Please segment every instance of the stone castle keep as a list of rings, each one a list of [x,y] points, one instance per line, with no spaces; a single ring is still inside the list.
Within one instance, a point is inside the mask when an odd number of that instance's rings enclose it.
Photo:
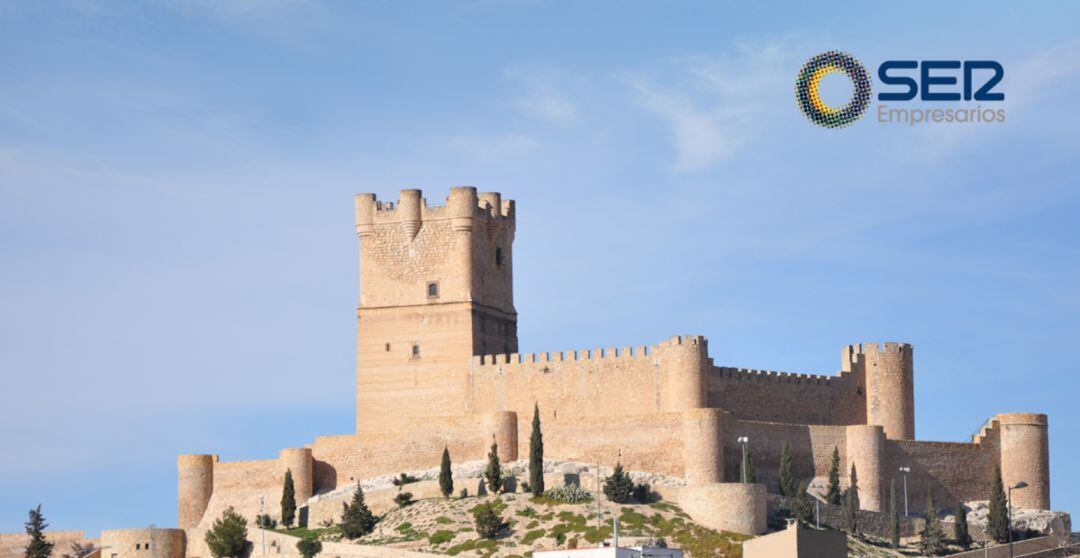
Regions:
[[[838,373],[831,375],[791,374],[716,365],[703,336],[674,336],[649,346],[519,353],[512,281],[515,202],[468,187],[453,188],[444,205],[428,205],[419,190],[402,190],[398,202],[379,202],[372,193],[356,196],[356,226],[360,247],[360,299],[358,318],[355,434],[318,437],[307,447],[283,449],[276,459],[224,463],[214,455],[179,456],[178,527],[188,530],[188,555],[200,556],[192,530],[202,532],[229,505],[253,519],[263,496],[270,512],[279,500],[286,468],[294,475],[298,503],[371,477],[435,467],[445,445],[457,463],[483,460],[494,435],[504,462],[526,457],[534,403],[540,407],[547,459],[609,464],[620,460],[628,469],[684,477],[681,507],[706,525],[758,533],[764,529],[765,485],[737,484],[742,449],[736,439],[747,435],[759,482],[774,487],[781,444],[790,442],[797,476],[806,481],[827,477],[834,446],[840,450],[842,472],[856,464],[864,509],[882,511],[887,506],[889,482],[906,466],[912,509],[919,509],[929,486],[942,502],[985,500],[994,464],[1000,464],[1006,486],[1025,480],[1030,486],[1013,494],[1017,508],[1050,508],[1047,417],[1041,414],[1003,414],[993,417],[969,443],[915,441],[914,348],[903,343],[862,343],[842,347]]]

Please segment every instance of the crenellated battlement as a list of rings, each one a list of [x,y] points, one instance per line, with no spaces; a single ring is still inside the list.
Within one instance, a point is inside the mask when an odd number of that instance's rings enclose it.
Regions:
[[[500,365],[575,362],[644,358],[653,355],[655,351],[685,346],[690,347],[706,347],[707,339],[703,336],[675,336],[658,343],[650,345],[601,348],[551,352],[477,355],[472,357],[472,363],[473,367]]]
[[[430,205],[420,189],[409,189],[401,190],[398,201],[379,201],[374,193],[363,193],[355,196],[356,225],[358,234],[365,236],[373,234],[375,225],[402,223],[415,234],[420,222],[454,219],[454,230],[467,230],[471,228],[467,221],[477,219],[488,219],[496,221],[513,221],[515,217],[515,202],[511,200],[503,200],[499,192],[478,193],[474,187],[463,186],[452,188],[450,194],[441,205]]]
[[[714,367],[713,372],[717,377],[756,382],[766,382],[796,384],[806,384],[827,385],[833,382],[844,380],[850,373],[842,372],[837,376],[817,374],[808,374],[752,369],[729,367]]]

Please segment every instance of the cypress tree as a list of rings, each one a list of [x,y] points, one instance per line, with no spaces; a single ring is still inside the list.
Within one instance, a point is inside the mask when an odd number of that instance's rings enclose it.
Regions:
[[[1002,543],[1007,542],[1009,533],[1008,516],[1006,495],[1002,479],[1000,465],[995,465],[992,480],[991,492],[989,500],[989,508],[987,534],[997,542]]]
[[[896,480],[893,478],[890,485],[890,540],[892,548],[899,548],[900,542],[900,527],[896,489]]]
[[[932,487],[928,489],[927,500],[926,520],[919,544],[920,550],[923,554],[931,556],[937,556],[946,551],[944,532],[942,528],[934,500]]]
[[[792,457],[789,444],[786,439],[782,446],[781,450],[779,466],[779,486],[781,494],[788,497],[795,497],[798,492],[798,486],[792,471]]]
[[[488,458],[488,463],[485,471],[484,476],[489,492],[493,494],[499,493],[502,487],[503,483],[501,466],[497,452],[497,445],[493,435],[493,441]]]
[[[543,496],[544,490],[543,439],[541,429],[540,415],[537,402],[534,407],[534,415],[532,423],[532,429],[530,440],[529,477],[529,486],[534,496]]]
[[[28,520],[25,524],[25,532],[30,536],[30,540],[25,549],[25,558],[50,558],[54,544],[46,540],[44,532],[48,525],[42,514],[40,504],[34,509],[30,510]]]
[[[797,520],[805,524],[810,524],[813,518],[814,508],[811,498],[807,491],[807,483],[801,483],[798,489],[798,493],[795,499],[793,514]]]
[[[285,474],[283,490],[281,502],[281,518],[282,524],[290,530],[295,519],[296,508],[297,508],[295,497],[295,489],[291,469],[287,469]]]
[[[444,498],[448,498],[453,493],[454,485],[452,475],[451,461],[448,448],[444,446],[444,451],[442,455],[439,478],[439,482],[440,490]]]
[[[967,511],[963,502],[957,503],[956,524],[955,530],[957,544],[965,550],[970,547],[972,541],[970,535],[967,517]]]
[[[829,474],[826,499],[829,504],[836,505],[841,505],[843,501],[840,486],[840,458],[838,448],[834,446]]]
[[[850,478],[850,485],[845,494],[845,503],[844,505],[847,528],[851,534],[858,534],[858,512],[860,509],[858,481],[856,469],[854,464],[852,464]]]
[[[375,527],[376,519],[370,510],[366,505],[362,488],[358,481],[351,503],[344,504],[344,511],[340,527],[344,536],[351,540],[358,538],[370,533]]]

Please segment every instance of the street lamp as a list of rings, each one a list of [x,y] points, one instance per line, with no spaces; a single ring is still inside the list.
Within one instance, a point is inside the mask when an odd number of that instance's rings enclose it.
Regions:
[[[1007,511],[1007,524],[1009,548],[1009,554],[1010,558],[1013,558],[1012,522],[1012,504],[1011,491],[1015,489],[1022,489],[1027,487],[1029,485],[1025,481],[1021,481],[1016,484],[1008,488]]]
[[[899,470],[903,475],[904,502],[905,518],[909,517],[908,516],[908,502],[907,479],[907,474],[910,473],[910,467],[900,467]]]
[[[742,448],[741,482],[745,484],[749,482],[747,475],[748,474],[747,451],[747,445],[749,441],[749,438],[745,436],[740,436],[737,440],[740,444]]]

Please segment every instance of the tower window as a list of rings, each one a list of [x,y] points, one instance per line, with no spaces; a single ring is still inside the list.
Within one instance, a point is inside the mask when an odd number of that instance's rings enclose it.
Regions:
[[[411,353],[414,358],[419,358],[420,356],[420,348],[418,344],[413,344]]]
[[[495,253],[495,261],[496,265],[501,266],[503,263],[503,253],[501,248],[496,248]]]
[[[434,298],[438,298],[439,294],[439,288],[437,282],[427,282],[427,297],[430,299]]]
[[[391,351],[391,347],[390,343],[386,343],[385,346],[385,350],[386,352],[390,352]]]

